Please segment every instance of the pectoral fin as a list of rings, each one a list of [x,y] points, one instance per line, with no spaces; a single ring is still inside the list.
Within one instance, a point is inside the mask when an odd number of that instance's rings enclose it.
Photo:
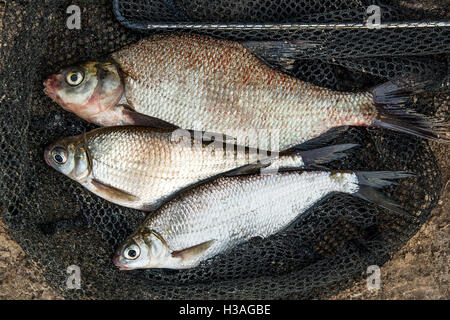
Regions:
[[[176,258],[180,258],[184,260],[191,260],[205,252],[205,251],[211,247],[211,245],[216,241],[214,240],[209,240],[211,241],[204,242],[200,244],[181,250],[175,251],[172,252],[172,257]]]
[[[145,126],[162,129],[166,130],[171,131],[178,129],[178,127],[172,124],[160,119],[143,114],[135,111],[127,106],[122,105],[122,120],[124,124],[131,125]]]
[[[98,190],[98,192],[105,196],[107,198],[109,198],[122,201],[131,202],[137,202],[141,199],[127,192],[111,186],[105,184],[97,180],[93,179],[91,182],[94,187]]]

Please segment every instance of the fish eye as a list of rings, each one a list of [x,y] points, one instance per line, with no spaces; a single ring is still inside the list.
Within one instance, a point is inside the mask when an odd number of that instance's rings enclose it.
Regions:
[[[76,86],[80,84],[83,80],[84,79],[84,75],[83,73],[78,71],[73,71],[75,72],[71,72],[67,75],[66,80],[67,83],[72,86]]]
[[[58,164],[64,164],[67,160],[67,150],[61,147],[57,147],[52,150],[52,159]]]
[[[140,253],[140,247],[135,244],[133,244],[129,246],[124,250],[124,257],[129,260],[134,260],[139,257]]]

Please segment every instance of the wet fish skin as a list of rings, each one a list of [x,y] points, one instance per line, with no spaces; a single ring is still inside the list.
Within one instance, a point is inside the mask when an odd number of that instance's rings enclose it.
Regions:
[[[377,113],[372,101],[372,96],[369,92],[357,93],[336,92],[307,83],[269,67],[246,49],[239,43],[192,35],[163,36],[146,39],[112,54],[112,58],[116,61],[125,75],[124,80],[126,101],[136,112],[158,118],[182,128],[218,132],[237,137],[238,143],[246,146],[257,147],[256,141],[245,138],[254,130],[263,130],[279,134],[279,150],[283,150],[318,136],[334,127],[345,125],[370,125]]]
[[[337,145],[314,150],[295,153],[284,153],[279,157],[264,151],[229,145],[205,143],[200,142],[192,138],[189,132],[182,130],[175,131],[154,129],[147,127],[124,126],[99,128],[82,135],[60,139],[46,148],[44,156],[47,163],[61,173],[82,184],[85,188],[109,201],[127,207],[143,210],[153,210],[182,189],[223,174],[241,174],[251,170],[257,170],[268,165],[272,169],[283,168],[302,167],[309,165],[325,163],[345,156],[342,152],[355,146],[351,144]]]
[[[183,193],[176,198],[162,206],[159,210],[147,218],[139,228],[117,249],[113,262],[122,270],[150,268],[159,268],[182,269],[195,267],[201,262],[223,252],[236,245],[255,237],[267,237],[281,230],[319,201],[332,192],[341,192],[355,195],[401,214],[406,213],[390,200],[381,196],[373,189],[383,187],[392,183],[389,179],[407,178],[411,175],[401,172],[317,172],[307,171],[261,175],[230,177],[222,177],[214,181]]]
[[[142,114],[161,120],[177,127],[192,130],[217,132],[236,137],[241,145],[261,148],[260,144],[248,137],[262,130],[269,133],[276,133],[280,144],[270,150],[285,150],[341,124],[369,125],[374,110],[370,93],[340,93],[306,83],[269,67],[243,47],[240,43],[193,35],[171,35],[151,37],[113,53],[109,62],[91,62],[69,67],[59,73],[48,78],[44,84],[46,92],[54,101],[88,121],[104,126],[146,124],[160,126],[152,119],[143,119]],[[65,78],[72,72],[81,72],[87,77],[80,85],[75,87],[67,84]],[[114,81],[104,85],[100,74],[110,74]],[[93,91],[90,79],[96,79],[102,87]],[[331,107],[339,109],[339,105],[343,108],[334,116],[328,112]],[[100,92],[109,99],[100,99],[103,103],[97,103]],[[122,82],[116,82],[120,74]]]
[[[284,150],[319,136],[332,128],[343,126],[376,126],[409,133],[427,138],[448,141],[443,135],[449,130],[423,115],[415,114],[404,108],[404,103],[412,93],[388,83],[370,92],[339,92],[309,84],[272,68],[265,64],[240,43],[197,35],[174,34],[152,36],[112,53],[107,62],[94,62],[68,67],[45,81],[46,93],[57,103],[87,120],[102,125],[148,125],[158,127],[162,124],[192,130],[217,132],[235,137],[238,144],[277,151]],[[252,136],[260,131],[276,137],[278,145],[261,146]],[[77,71],[86,76],[78,86],[68,85],[67,75]],[[92,90],[93,79],[97,79],[98,85]]]

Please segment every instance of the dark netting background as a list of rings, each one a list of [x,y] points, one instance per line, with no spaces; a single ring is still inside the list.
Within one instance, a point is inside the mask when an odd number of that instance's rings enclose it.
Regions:
[[[362,146],[343,161],[329,166],[333,168],[361,170],[406,170],[418,174],[385,192],[415,215],[410,219],[395,216],[373,205],[347,195],[336,194],[321,202],[286,230],[267,239],[255,239],[190,270],[141,270],[126,272],[117,270],[111,262],[115,249],[144,217],[144,213],[114,205],[92,194],[46,165],[43,159],[43,147],[58,138],[81,133],[94,127],[63,110],[44,95],[42,83],[46,76],[69,64],[102,56],[146,35],[122,27],[113,16],[113,5],[108,1],[77,0],[76,4],[82,8],[82,30],[69,30],[66,26],[66,10],[72,1],[42,1],[40,6],[33,1],[0,1],[1,48],[0,81],[1,126],[0,131],[0,196],[2,215],[13,236],[28,256],[43,272],[49,284],[66,298],[140,298],[151,299],[174,298],[327,298],[364,277],[367,266],[384,264],[424,223],[438,200],[441,188],[441,176],[434,157],[426,141],[401,134],[375,129],[352,128],[332,142],[354,142]],[[239,30],[203,31],[212,35],[234,39],[287,39],[299,37],[323,42],[320,49],[309,49],[297,59],[290,72],[304,80],[339,90],[363,90],[389,79],[409,79],[426,81],[427,90],[417,95],[410,103],[411,107],[423,113],[448,117],[449,95],[449,27],[361,30],[299,30],[295,31]],[[161,1],[114,1],[115,7],[130,26],[138,27],[137,23],[186,21],[257,22],[362,22],[365,16],[366,1],[268,0]],[[448,13],[444,10],[422,11],[404,8],[395,2],[396,6],[383,11],[382,21],[447,21]],[[66,268],[71,265],[81,266],[82,290],[66,290]]]

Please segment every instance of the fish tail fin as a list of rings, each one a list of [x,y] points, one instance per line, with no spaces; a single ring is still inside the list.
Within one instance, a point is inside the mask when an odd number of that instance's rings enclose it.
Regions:
[[[346,157],[348,155],[343,152],[358,146],[360,145],[356,144],[352,144],[341,144],[324,147],[310,150],[302,151],[296,153],[301,156],[305,166],[308,167],[319,167],[324,164]]]
[[[411,217],[413,216],[406,211],[397,203],[376,190],[391,185],[399,184],[391,180],[406,178],[414,176],[413,174],[402,171],[382,171],[366,172],[360,171],[362,172],[355,172],[358,182],[359,189],[354,195],[360,198],[375,204],[381,207],[389,210],[402,216]]]
[[[340,144],[309,150],[302,150],[298,151],[295,147],[279,154],[279,158],[272,159],[268,158],[269,164],[264,161],[243,166],[225,173],[226,176],[234,176],[254,173],[264,168],[266,170],[274,169],[276,170],[280,168],[284,171],[291,170],[298,170],[304,168],[310,169],[313,168],[326,170],[327,168],[321,165],[346,157],[348,155],[343,152],[360,145],[357,144]],[[296,161],[292,163],[288,160],[287,156],[291,156],[297,159],[301,157],[302,165]],[[287,162],[283,161],[287,158]],[[273,166],[275,162],[277,164]]]
[[[416,91],[412,89],[403,88],[391,82],[388,82],[377,87],[372,91],[373,97],[373,102],[378,112],[377,118],[373,124],[375,126],[410,134],[426,139],[435,140],[446,143],[450,143],[448,128],[448,123],[443,122],[438,119],[418,113],[416,111],[406,108],[405,104]]]

